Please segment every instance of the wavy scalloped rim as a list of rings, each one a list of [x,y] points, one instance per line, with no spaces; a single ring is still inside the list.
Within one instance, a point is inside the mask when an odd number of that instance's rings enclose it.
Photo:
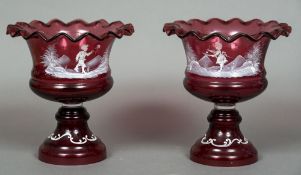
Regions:
[[[101,40],[105,39],[107,36],[112,35],[120,39],[124,35],[129,36],[134,33],[134,28],[132,24],[124,24],[120,21],[117,21],[110,23],[103,19],[88,23],[82,20],[74,20],[68,23],[65,23],[57,19],[55,19],[45,23],[41,21],[35,20],[29,23],[23,22],[18,22],[12,26],[12,24],[7,26],[7,30],[6,34],[8,34],[13,37],[22,36],[26,40],[35,37],[40,37],[46,41],[51,41],[62,35],[74,42],[78,41],[88,35],[96,39]]]
[[[206,40],[212,37],[216,36],[222,39],[227,42],[231,42],[241,37],[246,37],[254,41],[257,41],[264,37],[270,38],[274,40],[278,38],[281,35],[288,37],[291,32],[291,26],[285,23],[278,23],[277,21],[273,20],[266,22],[264,22],[258,19],[254,19],[249,21],[243,21],[239,18],[235,18],[225,21],[217,18],[213,18],[206,21],[204,21],[197,19],[192,19],[188,21],[179,20],[172,23],[165,23],[163,30],[168,36],[171,35],[176,34],[178,37],[183,38],[189,35],[195,35],[198,39],[202,40]],[[250,30],[251,27],[256,29],[254,30]],[[235,28],[236,32],[231,33]]]

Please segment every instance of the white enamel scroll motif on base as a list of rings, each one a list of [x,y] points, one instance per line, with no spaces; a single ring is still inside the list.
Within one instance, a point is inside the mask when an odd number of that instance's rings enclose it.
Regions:
[[[64,138],[68,138],[71,143],[81,145],[79,144],[84,144],[88,142],[88,141],[92,142],[97,140],[97,137],[92,134],[91,136],[86,135],[78,140],[75,140],[72,135],[71,132],[72,131],[67,130],[63,135],[59,134],[56,134],[56,136],[53,132],[50,136],[48,136],[49,139],[53,141],[57,141],[62,139]],[[76,132],[75,134],[77,134]]]
[[[247,144],[249,143],[247,139],[246,138],[240,139],[236,138],[232,139],[227,138],[223,143],[224,144],[218,144],[216,143],[216,139],[208,138],[207,139],[206,135],[201,139],[201,143],[204,144],[209,144],[216,147],[228,147],[232,145],[232,144],[236,142],[238,144]]]
[[[249,76],[254,76],[260,71],[259,68],[261,53],[260,47],[259,43],[255,44],[245,56],[239,55],[234,58],[231,62],[228,61],[232,59],[230,59],[226,52],[222,50],[223,46],[219,41],[214,44],[214,49],[207,49],[202,58],[198,59],[191,47],[187,43],[186,47],[187,63],[187,67],[186,71],[203,76],[213,77],[230,78]]]
[[[108,64],[109,50],[106,51],[103,56],[98,55],[93,58],[87,62],[86,59],[101,46],[99,45],[88,53],[89,45],[82,45],[80,49],[75,58],[70,58],[65,55],[59,56],[54,46],[54,45],[48,47],[44,54],[42,56],[42,62],[46,68],[45,70],[46,74],[50,75],[57,78],[80,79],[93,78],[99,75],[107,72],[109,68]],[[76,59],[75,60],[77,64],[74,68],[69,68],[68,64],[72,59]]]

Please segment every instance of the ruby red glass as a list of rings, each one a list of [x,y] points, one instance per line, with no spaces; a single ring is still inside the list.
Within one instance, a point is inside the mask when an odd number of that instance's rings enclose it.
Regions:
[[[280,35],[287,36],[291,33],[291,27],[284,23],[279,23],[276,21],[263,22],[258,19],[251,20],[246,22],[236,18],[226,21],[214,18],[207,21],[195,19],[187,21],[177,21],[165,24],[163,31],[170,35],[175,34],[182,39],[187,59],[186,76],[184,80],[184,86],[192,95],[215,104],[215,108],[211,112],[208,117],[210,126],[206,134],[193,145],[191,149],[190,156],[191,160],[198,163],[214,166],[238,166],[250,164],[256,162],[258,158],[256,149],[249,140],[244,137],[239,128],[241,117],[235,108],[235,104],[252,98],[263,92],[267,86],[266,72],[264,65],[265,56],[271,39],[276,40]]]
[[[120,21],[109,23],[104,20],[100,20],[90,23],[80,20],[76,20],[66,23],[56,19],[46,23],[36,20],[29,23],[19,22],[13,25],[8,25],[7,29],[7,33],[13,37],[21,36],[27,41],[33,60],[33,68],[31,74],[30,86],[33,92],[42,97],[48,100],[64,103],[56,114],[56,118],[58,122],[57,128],[44,142],[40,147],[39,152],[39,160],[52,164],[71,165],[87,164],[100,161],[106,158],[106,148],[99,138],[94,135],[90,130],[87,123],[89,115],[82,103],[86,101],[95,99],[103,95],[109,91],[114,83],[110,73],[109,60],[109,55],[115,38],[120,38],[125,35],[130,36],[134,31],[132,24],[124,24]]]

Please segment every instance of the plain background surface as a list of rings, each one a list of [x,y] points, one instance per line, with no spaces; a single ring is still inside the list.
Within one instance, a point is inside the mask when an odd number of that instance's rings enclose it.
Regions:
[[[190,0],[146,1],[142,0],[120,1],[107,0],[83,1],[66,0],[56,1],[43,0],[39,1],[27,0],[0,0],[0,17],[1,21],[0,50],[1,55],[0,76],[1,87],[0,92],[0,175],[24,174],[37,175],[89,174],[112,175],[215,175],[219,174],[232,175],[284,175],[301,175],[301,129],[300,125],[301,101],[300,87],[301,83],[301,39],[301,0],[254,0],[250,1],[232,0],[223,1],[213,0]],[[244,20],[259,18],[265,21],[273,19],[290,24],[294,28],[291,36],[287,38],[283,37],[271,42],[265,61],[269,85],[263,94],[249,101],[237,105],[243,119],[241,127],[246,137],[252,141],[258,149],[260,158],[257,163],[249,166],[230,168],[210,167],[191,162],[187,157],[191,145],[204,134],[208,126],[206,117],[214,105],[196,98],[189,94],[182,85],[186,60],[181,40],[174,36],[168,38],[162,31],[163,24],[179,19],[201,18],[205,20],[213,17],[228,19],[238,16]],[[98,19],[103,18],[111,22],[117,20],[133,24],[136,31],[133,36],[116,40],[113,47],[110,60],[114,85],[111,91],[102,97],[84,104],[92,116],[89,121],[91,130],[107,145],[109,156],[105,161],[87,166],[58,166],[41,163],[36,156],[38,147],[57,125],[54,116],[60,104],[44,100],[31,92],[28,85],[32,63],[30,54],[25,41],[21,38],[13,39],[5,35],[7,25],[20,21],[29,22],[34,19],[48,21],[53,18],[58,18],[66,22],[78,18],[91,22]]]

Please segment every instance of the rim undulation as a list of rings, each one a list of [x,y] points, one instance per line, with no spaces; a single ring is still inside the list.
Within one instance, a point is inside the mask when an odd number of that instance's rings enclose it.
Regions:
[[[287,37],[291,32],[291,28],[288,24],[284,23],[280,23],[274,20],[264,22],[258,19],[254,19],[249,21],[244,21],[238,18],[234,18],[229,20],[222,20],[217,18],[213,18],[206,21],[195,19],[187,20],[189,21],[178,20],[174,22],[165,24],[163,30],[167,35],[171,35],[176,34],[178,37],[183,38],[189,35],[193,35],[202,40],[206,40],[212,37],[216,36],[222,39],[227,42],[231,42],[241,37],[246,37],[254,41],[258,41],[263,37],[267,37],[274,40],[282,35]]]
[[[102,40],[111,35],[116,36],[114,37],[120,38],[125,35],[130,36],[134,32],[134,28],[132,24],[125,24],[120,21],[117,21],[110,23],[103,19],[98,20],[90,23],[88,23],[82,20],[77,19],[67,23],[62,22],[62,20],[54,19],[46,23],[38,20],[34,20],[30,23],[22,22],[18,22],[13,25],[8,25],[6,33],[13,37],[22,36],[25,40],[36,37],[39,37],[48,42],[53,40],[62,35],[74,42],[78,41],[88,35],[98,40]]]

